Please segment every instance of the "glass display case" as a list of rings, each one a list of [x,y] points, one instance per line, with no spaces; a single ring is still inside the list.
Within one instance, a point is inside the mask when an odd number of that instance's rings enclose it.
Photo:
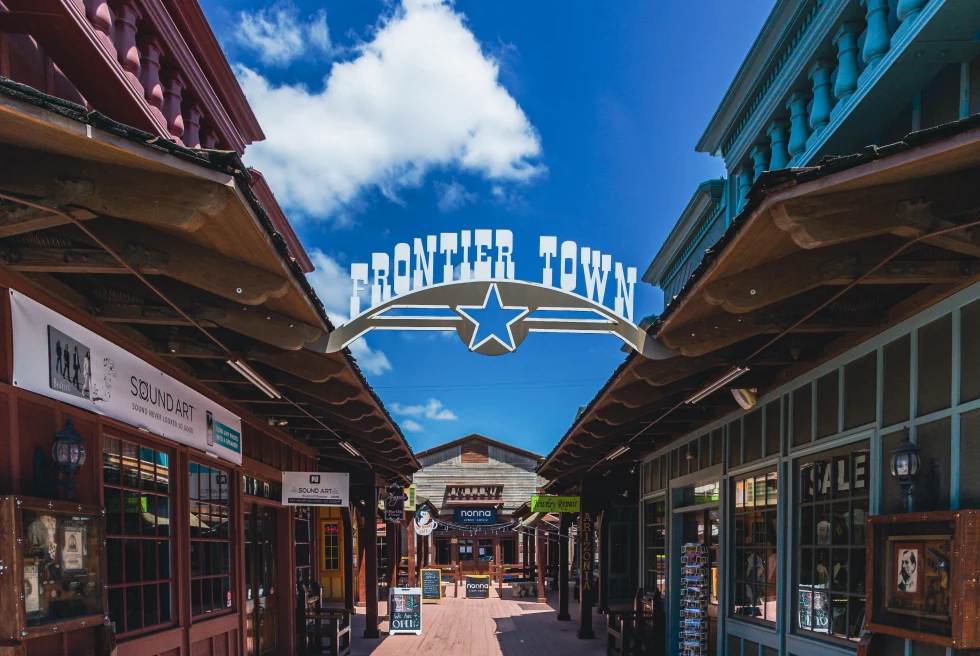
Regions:
[[[0,525],[14,529],[0,532],[0,636],[9,640],[22,640],[39,635],[46,635],[105,623],[104,511],[102,507],[18,496],[0,497]]]

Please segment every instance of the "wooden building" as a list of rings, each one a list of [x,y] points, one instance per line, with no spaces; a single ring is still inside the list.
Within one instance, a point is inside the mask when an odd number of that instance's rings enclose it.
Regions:
[[[297,592],[330,578],[327,594],[351,607],[358,592],[358,564],[374,572],[377,486],[406,480],[419,464],[348,352],[326,355],[321,349],[332,326],[304,275],[312,268],[262,175],[244,168],[240,156],[248,144],[264,137],[195,0],[86,1],[4,0],[0,5],[0,408],[0,495],[50,499],[51,514],[61,508],[51,447],[56,435],[78,431],[86,456],[77,474],[76,514],[89,507],[104,509],[105,546],[93,543],[87,583],[61,583],[14,559],[24,579],[6,576],[0,616],[17,618],[16,633],[0,635],[0,653],[35,656],[106,653],[114,643],[119,654],[292,654],[297,648]],[[352,505],[328,514],[281,504],[283,471],[350,472]],[[377,637],[377,589],[366,586],[367,637]],[[104,618],[77,617],[75,596],[104,610]]]
[[[974,37],[980,25],[975,1],[778,1],[697,147],[723,158],[729,176],[701,184],[644,277],[664,290],[664,312],[650,320],[648,334],[678,354],[656,362],[631,353],[538,468],[557,492],[582,494],[583,514],[598,522],[598,552],[622,556],[600,559],[594,603],[616,623],[632,617],[615,603],[616,575],[642,594],[660,631],[647,632],[642,652],[749,655],[964,654],[956,624],[975,626],[975,604],[951,601],[940,584],[930,587],[920,606],[903,609],[901,628],[869,633],[874,607],[891,577],[883,558],[870,558],[872,528],[912,509],[916,518],[938,518],[980,507],[973,462],[980,447],[977,340],[980,293],[977,234],[980,199],[980,50]],[[901,495],[910,477],[892,459],[917,448],[923,465],[907,504]],[[966,562],[955,576],[975,581],[979,566]],[[691,599],[704,597],[705,615],[689,614]],[[591,615],[582,612],[580,636],[591,636]],[[940,634],[925,627],[931,621],[946,628]]]
[[[464,572],[488,573],[492,565],[516,565],[524,563],[525,553],[530,557],[529,537],[518,535],[515,514],[540,489],[545,481],[534,472],[542,456],[475,434],[417,453],[421,469],[413,475],[419,501],[431,508],[441,525],[429,537],[429,564],[446,566],[458,563]]]

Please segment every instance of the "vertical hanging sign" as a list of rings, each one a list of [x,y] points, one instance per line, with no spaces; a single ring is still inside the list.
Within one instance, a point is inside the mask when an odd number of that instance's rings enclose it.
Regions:
[[[587,603],[584,593],[588,592],[591,596],[593,589],[594,543],[595,538],[593,520],[591,513],[587,512],[583,512],[581,516],[581,522],[580,537],[581,541],[580,554],[580,563],[582,603]]]
[[[386,489],[386,495],[384,501],[384,521],[390,523],[398,523],[404,521],[405,503],[407,496],[403,487],[399,485],[389,485]]]

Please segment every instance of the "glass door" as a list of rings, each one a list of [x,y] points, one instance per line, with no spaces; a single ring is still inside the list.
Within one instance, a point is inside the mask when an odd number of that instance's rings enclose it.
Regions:
[[[277,537],[276,509],[250,504],[245,514],[245,548],[247,649],[249,656],[259,656],[277,652],[278,632],[276,573]]]
[[[474,558],[474,540],[470,538],[459,538],[458,543],[459,561],[462,571],[471,573],[475,571]]]
[[[491,537],[490,539],[479,539],[477,543],[478,552],[477,555],[477,567],[480,574],[485,574],[489,571],[494,555],[494,541]]]

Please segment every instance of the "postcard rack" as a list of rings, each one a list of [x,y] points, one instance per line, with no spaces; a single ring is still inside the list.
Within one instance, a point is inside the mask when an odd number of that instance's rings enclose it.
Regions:
[[[707,616],[708,586],[707,552],[704,546],[698,543],[683,544],[681,562],[682,566],[681,595],[681,615],[682,625],[680,633],[679,653],[683,656],[702,656],[708,654],[708,620]]]

